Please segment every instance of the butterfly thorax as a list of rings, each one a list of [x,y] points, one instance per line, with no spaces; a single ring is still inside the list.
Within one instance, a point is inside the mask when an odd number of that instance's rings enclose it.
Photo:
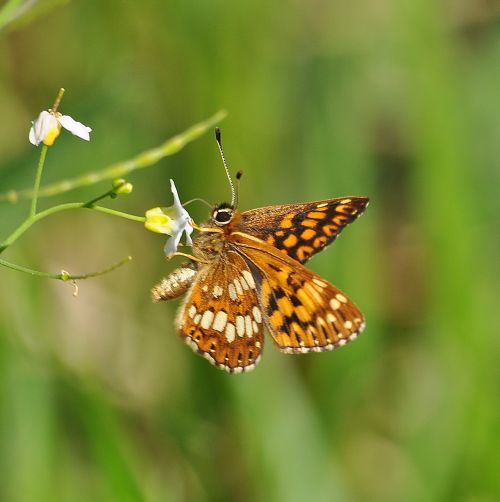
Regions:
[[[205,227],[200,227],[204,229],[193,240],[193,245],[192,250],[195,257],[205,262],[210,262],[219,258],[224,251],[227,243],[223,233],[216,228],[212,233],[209,226]]]
[[[240,218],[240,213],[235,210],[232,206],[226,203],[223,203],[214,207],[211,213],[211,216],[207,223],[201,225],[201,231],[193,240],[193,253],[195,257],[203,261],[210,262],[218,259],[227,252],[229,235],[235,230],[236,225]]]

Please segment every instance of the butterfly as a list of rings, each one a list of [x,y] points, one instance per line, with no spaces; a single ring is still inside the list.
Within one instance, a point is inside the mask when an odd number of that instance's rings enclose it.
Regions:
[[[333,242],[344,228],[362,214],[368,204],[368,197],[346,197],[294,204],[268,206],[241,212],[236,209],[233,190],[233,201],[215,206],[207,223],[200,226],[198,235],[193,239],[193,259],[174,271],[151,291],[154,302],[172,299],[188,292],[177,316],[176,323],[181,336],[190,347],[218,368],[231,373],[240,373],[252,370],[261,359],[266,327],[279,350],[285,353],[302,353],[328,351],[344,345],[355,338],[364,329],[365,323],[363,315],[354,303],[336,287],[304,266],[311,257]],[[227,169],[218,136],[218,141],[227,174]]]

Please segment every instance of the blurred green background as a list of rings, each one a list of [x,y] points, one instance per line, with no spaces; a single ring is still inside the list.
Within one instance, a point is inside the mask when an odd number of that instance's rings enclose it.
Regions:
[[[89,145],[64,133],[48,154],[43,183],[69,178],[128,158],[159,143],[223,108],[230,114],[221,124],[227,158],[234,169],[243,169],[240,208],[351,195],[368,195],[373,201],[363,217],[345,231],[336,243],[309,263],[312,268],[346,292],[365,312],[368,327],[358,341],[332,353],[293,356],[279,354],[268,338],[263,362],[251,374],[234,376],[218,371],[180,342],[172,326],[178,302],[153,306],[148,290],[181,261],[166,264],[162,254],[164,237],[147,232],[140,224],[89,211],[64,212],[38,223],[1,257],[40,270],[79,273],[98,270],[130,254],[134,261],[106,276],[80,282],[76,299],[70,284],[36,278],[4,268],[0,269],[0,500],[11,501],[458,501],[491,501],[500,499],[499,316],[500,6],[488,0],[424,0],[251,2],[195,1],[7,1],[0,11],[0,192],[32,186],[39,151],[26,141],[31,119],[51,105],[60,86],[67,88],[61,110],[94,128]],[[140,215],[153,206],[171,204],[168,178],[174,178],[183,201],[196,196],[215,202],[228,199],[229,191],[212,132],[150,168],[128,175],[135,192],[104,205]],[[0,203],[0,242],[26,217],[30,202]],[[61,202],[87,200],[109,189],[106,182],[39,201],[41,209]],[[199,222],[207,216],[204,205],[193,205],[189,211]]]

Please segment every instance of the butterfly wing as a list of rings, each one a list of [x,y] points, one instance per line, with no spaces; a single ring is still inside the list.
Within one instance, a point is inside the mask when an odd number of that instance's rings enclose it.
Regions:
[[[215,366],[231,373],[240,373],[253,369],[260,359],[264,337],[263,316],[258,304],[256,285],[249,268],[242,256],[231,250],[215,261],[201,267],[180,311],[177,320],[178,328],[186,343],[196,352],[201,354]]]
[[[264,315],[264,319],[275,342],[282,351],[288,353],[301,353],[331,350],[352,340],[364,329],[364,318],[356,305],[334,286],[281,252],[272,246],[241,232],[233,232],[231,238],[253,272],[254,277],[258,278],[257,285],[260,303]]]
[[[242,213],[237,226],[241,231],[262,239],[297,261],[304,263],[314,254],[333,242],[344,228],[362,214],[368,204],[369,199],[365,197],[347,197],[306,203],[271,206],[247,211]]]

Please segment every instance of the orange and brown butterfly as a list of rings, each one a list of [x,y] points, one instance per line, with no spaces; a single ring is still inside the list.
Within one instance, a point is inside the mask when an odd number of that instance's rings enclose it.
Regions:
[[[181,336],[190,347],[217,367],[231,373],[240,373],[252,370],[261,358],[264,342],[264,329],[268,330],[278,349],[285,353],[302,353],[327,351],[344,345],[355,338],[363,330],[365,323],[362,313],[350,299],[336,287],[304,266],[307,260],[333,242],[344,228],[362,214],[368,203],[368,198],[351,196],[296,204],[270,206],[242,212],[237,211],[237,194],[232,183],[222,150],[218,128],[216,135],[233,196],[231,204],[221,204],[214,207],[208,222],[198,227],[199,233],[193,240],[193,255],[188,262],[173,272],[151,291],[154,302],[169,300],[187,292],[186,298],[179,311],[176,323]]]

